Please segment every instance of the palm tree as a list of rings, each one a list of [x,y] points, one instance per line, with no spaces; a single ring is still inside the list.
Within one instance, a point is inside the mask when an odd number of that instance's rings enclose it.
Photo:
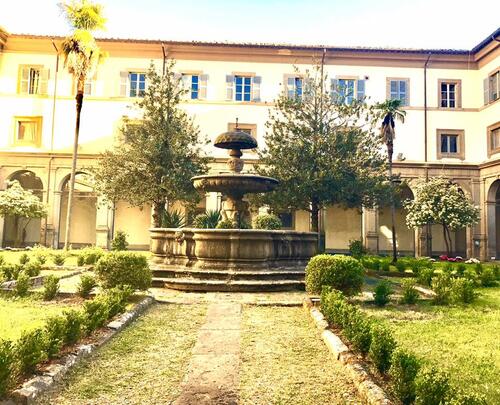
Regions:
[[[70,241],[72,208],[74,191],[79,137],[80,119],[84,95],[84,88],[86,79],[94,74],[102,54],[91,32],[93,31],[104,28],[105,20],[102,14],[102,5],[92,3],[87,0],[74,0],[69,3],[61,3],[60,7],[66,19],[73,31],[71,35],[65,38],[62,44],[62,50],[65,60],[65,65],[76,82],[76,118],[72,160],[72,164],[67,209],[66,229],[65,236],[65,249],[68,249]]]
[[[395,121],[399,120],[403,123],[406,115],[405,111],[401,109],[402,102],[398,99],[394,99],[392,100],[388,100],[382,103],[377,103],[376,107],[382,118],[381,133],[381,137],[387,148],[388,160],[388,176],[392,187],[394,183],[392,169],[393,150],[395,135]],[[392,190],[391,197],[391,218],[393,253],[393,258],[392,262],[395,263],[397,259],[396,232],[395,227],[395,211],[394,190]]]

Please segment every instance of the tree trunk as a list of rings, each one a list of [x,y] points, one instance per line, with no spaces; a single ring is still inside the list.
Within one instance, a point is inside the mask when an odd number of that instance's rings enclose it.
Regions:
[[[319,203],[316,198],[313,198],[311,202],[311,231],[314,232],[319,232]]]
[[[443,228],[443,233],[446,249],[446,254],[449,258],[450,252],[450,247],[448,239],[447,230],[447,228],[445,224],[444,223],[442,224]]]
[[[391,187],[391,221],[392,243],[392,263],[397,263],[397,240],[395,224],[395,207],[393,181],[392,164],[393,148],[393,144],[392,140],[387,141],[388,159],[388,171],[389,179]]]
[[[153,227],[161,227],[162,225],[162,214],[164,209],[165,203],[153,202],[153,207],[152,205],[153,211],[153,215],[152,213],[153,221]]]
[[[70,245],[71,225],[72,214],[73,204],[73,198],[75,183],[76,168],[77,160],[80,124],[80,120],[83,101],[84,94],[83,89],[79,82],[78,91],[76,97],[76,121],[74,139],[73,146],[72,165],[70,181],[70,185],[68,197],[67,210],[66,223],[65,242],[64,249],[68,250]]]
[[[448,237],[450,249],[450,252],[447,254],[457,253],[453,251],[453,244],[451,236],[451,233],[449,227],[446,226],[446,230]]]

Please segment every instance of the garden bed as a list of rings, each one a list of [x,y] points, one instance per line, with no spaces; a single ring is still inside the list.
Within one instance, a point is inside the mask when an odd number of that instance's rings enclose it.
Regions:
[[[35,329],[44,325],[45,320],[54,315],[62,314],[64,310],[75,308],[81,306],[83,300],[78,298],[59,298],[56,300],[47,302],[36,299],[32,296],[24,298],[15,298],[17,299],[8,298],[9,293],[0,293],[0,339],[16,339],[20,336],[22,332]]]
[[[500,377],[500,349],[498,341],[498,332],[500,328],[500,287],[479,288],[480,296],[475,302],[465,305],[441,306],[434,305],[429,301],[420,300],[416,305],[400,305],[393,302],[385,307],[380,308],[367,302],[362,305],[363,310],[390,325],[398,344],[412,351],[426,363],[434,365],[441,369],[449,372],[451,380],[455,385],[465,387],[475,392],[485,394],[489,403],[494,404],[500,403],[500,388],[498,384]]]

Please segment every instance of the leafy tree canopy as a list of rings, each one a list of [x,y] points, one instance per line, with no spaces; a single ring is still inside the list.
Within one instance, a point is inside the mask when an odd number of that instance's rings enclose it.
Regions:
[[[24,189],[17,180],[8,183],[7,188],[0,192],[0,215],[5,217],[8,216],[15,216],[27,218],[44,218],[47,214],[47,209],[44,203],[35,195],[29,190]]]
[[[380,135],[374,130],[381,113],[372,106],[367,106],[363,100],[354,100],[350,103],[341,95],[348,93],[347,89],[335,92],[330,90],[329,79],[323,74],[320,66],[316,66],[312,71],[307,70],[303,76],[303,94],[293,97],[283,94],[279,97],[267,123],[266,145],[259,153],[263,165],[256,169],[261,174],[277,178],[281,183],[274,192],[259,197],[256,202],[269,204],[273,210],[303,209],[311,212],[312,230],[318,230],[318,210],[330,204],[341,204],[349,207],[370,206],[376,203],[381,194],[386,191],[388,184],[386,180],[386,160],[382,153]]]
[[[199,201],[200,195],[193,187],[191,177],[206,173],[208,160],[202,153],[202,145],[208,142],[200,136],[198,128],[190,117],[178,105],[186,91],[182,86],[180,79],[174,72],[174,60],[166,63],[164,75],[157,74],[152,63],[147,74],[147,87],[144,97],[137,100],[135,106],[140,118],[136,120],[127,119],[121,129],[122,141],[119,146],[102,154],[96,167],[92,170],[96,183],[96,189],[110,201],[123,200],[134,206],[143,206],[149,204],[153,205],[155,226],[160,226],[165,203],[178,201],[189,204],[194,204]]]

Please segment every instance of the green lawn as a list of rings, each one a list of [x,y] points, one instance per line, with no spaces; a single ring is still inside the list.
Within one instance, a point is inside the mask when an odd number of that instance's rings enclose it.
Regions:
[[[206,311],[206,305],[170,305],[156,304],[144,315],[114,338],[107,344],[73,370],[65,381],[63,386],[45,396],[38,403],[45,404],[168,404],[180,394],[180,383],[186,371],[199,328],[203,322]]]
[[[30,256],[31,260],[34,260],[34,252],[28,251],[4,251],[0,252],[0,256],[3,256],[7,263],[19,263],[19,258],[22,254],[26,253]],[[72,266],[77,266],[77,256],[76,258],[77,251],[71,251],[65,261],[65,265]],[[50,256],[48,256],[45,265],[53,265]],[[63,253],[65,250],[55,250],[51,252]]]
[[[424,360],[450,372],[452,380],[456,385],[483,393],[487,396],[489,403],[494,404],[500,403],[500,334],[500,287],[478,289],[482,295],[475,303],[467,305],[443,306],[435,306],[428,302],[421,302],[415,306],[390,305],[382,310],[366,303],[364,308],[372,315],[388,322],[392,327],[398,342],[403,346],[411,350]]]
[[[241,345],[240,396],[241,404],[295,404],[323,404],[360,403],[355,393],[355,387],[343,368],[333,359],[308,315],[302,307],[265,307],[245,306],[243,311]]]
[[[0,294],[0,338],[14,340],[20,337],[21,333],[26,330],[31,330],[44,325],[46,319],[51,316],[62,313],[64,310],[77,305],[66,300],[60,301],[52,301],[48,302],[40,301],[30,297],[24,298],[7,298],[6,294]]]

